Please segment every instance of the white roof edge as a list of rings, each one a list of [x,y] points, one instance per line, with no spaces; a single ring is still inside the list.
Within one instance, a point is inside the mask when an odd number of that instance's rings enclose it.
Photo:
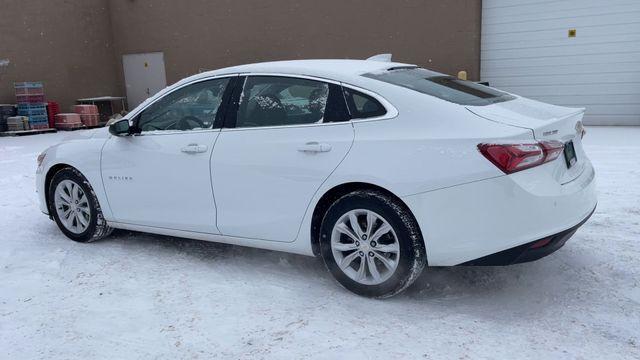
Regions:
[[[285,60],[237,65],[203,72],[192,75],[177,82],[169,87],[212,76],[218,76],[237,75],[245,73],[258,72],[288,73],[302,75],[322,77],[326,77],[338,81],[344,81],[349,76],[357,76],[364,73],[381,71],[393,66],[415,66],[415,65],[378,60],[369,61],[365,60],[349,59],[301,59],[299,60]]]

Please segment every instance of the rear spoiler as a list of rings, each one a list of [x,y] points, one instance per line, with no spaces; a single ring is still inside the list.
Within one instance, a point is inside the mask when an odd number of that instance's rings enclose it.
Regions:
[[[365,60],[369,61],[390,62],[392,62],[392,54],[390,53],[385,53],[383,54],[378,54],[370,57]]]
[[[392,54],[390,53],[385,53],[381,54],[378,54],[370,57],[365,60],[367,61],[391,62],[392,62]],[[413,65],[411,66],[405,66],[394,68],[390,68],[386,70],[394,70],[402,68],[413,68],[418,66]],[[489,82],[487,81],[480,81],[475,83],[486,86],[490,86]],[[464,79],[462,80],[466,80],[466,70],[464,73]],[[460,72],[458,76],[460,79]]]

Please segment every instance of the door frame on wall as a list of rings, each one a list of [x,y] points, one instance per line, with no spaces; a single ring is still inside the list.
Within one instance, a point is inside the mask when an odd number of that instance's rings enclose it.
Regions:
[[[127,100],[129,109],[134,108],[148,98],[167,86],[165,65],[163,52],[151,52],[147,53],[123,54],[122,59],[123,69]]]

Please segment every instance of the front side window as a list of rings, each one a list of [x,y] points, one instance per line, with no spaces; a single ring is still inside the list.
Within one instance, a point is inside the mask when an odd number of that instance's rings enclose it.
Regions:
[[[407,88],[445,100],[457,104],[462,105],[481,106],[515,99],[516,97],[489,87],[428,70],[421,68],[404,68],[392,69],[382,72],[364,74],[363,76],[371,78]]]
[[[270,76],[251,76],[246,79],[240,100],[235,127],[249,127],[274,126],[321,123],[325,118],[330,89],[329,84],[322,82],[311,80],[295,78]]]
[[[151,105],[140,114],[137,123],[137,127],[141,132],[159,131],[194,130],[209,129],[213,127],[229,78],[223,78],[204,81],[184,87],[168,94]]]

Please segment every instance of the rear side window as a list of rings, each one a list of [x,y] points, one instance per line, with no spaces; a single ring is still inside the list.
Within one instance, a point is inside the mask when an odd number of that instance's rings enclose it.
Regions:
[[[370,96],[355,90],[347,88],[343,88],[344,94],[352,119],[361,119],[381,116],[386,114],[386,110],[377,100]]]
[[[251,76],[246,79],[240,100],[236,123],[236,127],[251,127],[274,126],[322,123],[325,119],[325,115],[329,98],[330,87],[328,83],[304,79],[286,77],[264,76]]]
[[[372,73],[364,74],[363,76],[382,81],[407,88],[429,95],[460,105],[481,106],[515,99],[516,97],[489,87],[428,70],[421,68],[399,68],[377,73]]]

